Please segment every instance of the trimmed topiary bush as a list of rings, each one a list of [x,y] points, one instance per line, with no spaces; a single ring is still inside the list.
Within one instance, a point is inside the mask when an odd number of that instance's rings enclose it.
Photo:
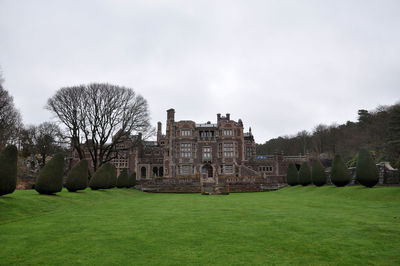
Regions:
[[[12,145],[9,145],[0,152],[0,196],[3,195],[13,193],[16,187],[17,179],[17,168],[18,152],[16,146]]]
[[[356,169],[356,178],[359,183],[367,187],[372,187],[374,186],[378,183],[379,179],[379,175],[378,170],[374,161],[371,155],[367,150],[363,149],[360,149]]]
[[[298,181],[298,172],[296,167],[294,163],[289,163],[289,164],[286,177],[287,177],[287,182],[290,186],[294,186],[299,184]]]
[[[38,177],[37,177],[35,185],[35,189],[38,193],[43,194],[53,194],[61,191],[63,185],[64,163],[64,155],[61,153],[57,153],[43,168],[40,172]]]
[[[340,187],[346,186],[350,181],[351,180],[351,176],[349,171],[347,167],[343,161],[340,155],[335,155],[332,166],[331,171],[331,180],[334,185]]]
[[[106,163],[97,169],[97,170],[93,175],[90,180],[89,183],[89,187],[93,190],[101,189],[105,189],[108,188],[109,183],[108,181],[109,169],[108,164],[110,163]]]
[[[68,191],[72,192],[76,192],[78,190],[83,190],[87,188],[88,184],[88,161],[85,159],[83,159],[77,163],[69,172],[67,176],[66,182],[64,186],[66,187]]]
[[[107,163],[107,168],[108,174],[107,178],[108,182],[108,188],[114,188],[116,186],[117,180],[117,170],[115,166],[110,163]]]
[[[299,182],[302,186],[306,186],[310,184],[311,184],[312,180],[311,179],[311,173],[309,165],[307,162],[303,162],[300,168],[299,173],[299,179],[298,177]]]
[[[128,175],[127,170],[125,167],[121,172],[117,180],[116,186],[119,188],[129,187],[129,179]]]
[[[321,160],[315,159],[317,160],[313,160],[312,165],[312,171],[311,175],[313,184],[317,186],[324,186],[322,185],[326,184],[326,177],[324,168],[320,161]]]
[[[130,187],[134,187],[136,184],[136,172],[133,172],[129,177],[128,182],[128,187],[127,185],[128,189]]]

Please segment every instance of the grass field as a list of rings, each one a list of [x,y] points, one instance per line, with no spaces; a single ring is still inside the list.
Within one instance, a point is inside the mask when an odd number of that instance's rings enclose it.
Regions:
[[[62,192],[54,196],[38,195],[34,190],[18,191],[0,198],[0,265],[59,264],[121,265],[134,264],[152,265],[167,264],[173,265],[242,264],[306,264],[363,265],[371,264],[400,265],[400,187],[379,187],[371,189],[360,187],[297,187],[283,188],[275,192],[231,194],[227,196],[204,196],[197,194],[149,194],[130,189],[115,189],[103,191],[86,191],[79,193]]]

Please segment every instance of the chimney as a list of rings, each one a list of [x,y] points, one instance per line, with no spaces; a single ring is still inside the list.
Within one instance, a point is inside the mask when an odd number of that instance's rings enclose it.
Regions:
[[[221,114],[219,112],[217,115],[217,122],[218,124],[221,118]]]
[[[161,142],[160,141],[162,134],[162,123],[160,122],[158,122],[157,127],[157,142]]]
[[[171,108],[172,109],[167,110],[167,121],[170,122],[174,122],[175,110]]]
[[[230,121],[230,114],[228,113],[227,112],[226,117],[227,121]]]

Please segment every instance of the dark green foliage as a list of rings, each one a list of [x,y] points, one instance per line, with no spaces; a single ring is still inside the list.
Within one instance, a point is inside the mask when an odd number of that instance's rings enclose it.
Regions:
[[[287,174],[287,183],[291,186],[299,185],[298,184],[298,172],[296,167],[294,163],[291,162],[288,167]]]
[[[127,170],[125,167],[120,174],[117,180],[116,186],[119,188],[128,187],[129,187],[129,179],[128,175]]]
[[[346,186],[350,181],[351,180],[351,176],[349,171],[347,167],[343,161],[340,155],[335,155],[332,166],[331,171],[331,180],[334,185],[340,187]]]
[[[324,186],[322,185],[326,184],[326,177],[324,168],[320,161],[321,160],[315,159],[317,160],[313,160],[312,165],[312,172],[311,177],[312,175],[312,181],[314,185],[319,186]]]
[[[107,167],[108,177],[107,175],[108,188],[114,188],[116,186],[117,180],[117,170],[114,165],[110,164],[112,163],[107,163]]]
[[[300,168],[299,172],[299,176],[298,181],[299,179],[299,184],[304,185],[302,186],[306,186],[310,184],[311,184],[312,180],[311,177],[311,173],[309,165],[307,162],[303,162]]]
[[[9,145],[0,152],[0,196],[14,192],[16,187],[17,177],[17,167],[18,153],[17,148],[13,145]]]
[[[97,170],[92,177],[89,182],[89,187],[93,190],[101,189],[105,189],[108,188],[109,182],[108,183],[109,167],[109,163],[105,163],[99,168]]]
[[[127,187],[134,187],[136,184],[136,172],[134,172],[129,176],[128,185]]]
[[[64,165],[64,155],[61,153],[57,153],[41,170],[36,180],[35,189],[38,193],[43,194],[51,194],[59,192],[62,190],[63,181]]]
[[[359,157],[356,168],[356,178],[359,183],[367,187],[371,187],[375,186],[378,182],[379,181],[379,177],[378,170],[373,159],[371,155],[367,150],[363,149],[362,148],[359,152]]]
[[[88,161],[85,159],[83,159],[77,163],[69,172],[66,180],[65,187],[71,192],[75,192],[78,190],[85,190],[88,185]]]

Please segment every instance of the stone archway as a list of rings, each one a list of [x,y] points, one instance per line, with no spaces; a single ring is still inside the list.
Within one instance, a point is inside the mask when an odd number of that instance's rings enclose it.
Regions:
[[[215,176],[213,174],[214,171],[213,168],[210,164],[206,164],[202,167],[201,172],[203,176],[206,175],[208,176],[206,177],[211,177]]]

